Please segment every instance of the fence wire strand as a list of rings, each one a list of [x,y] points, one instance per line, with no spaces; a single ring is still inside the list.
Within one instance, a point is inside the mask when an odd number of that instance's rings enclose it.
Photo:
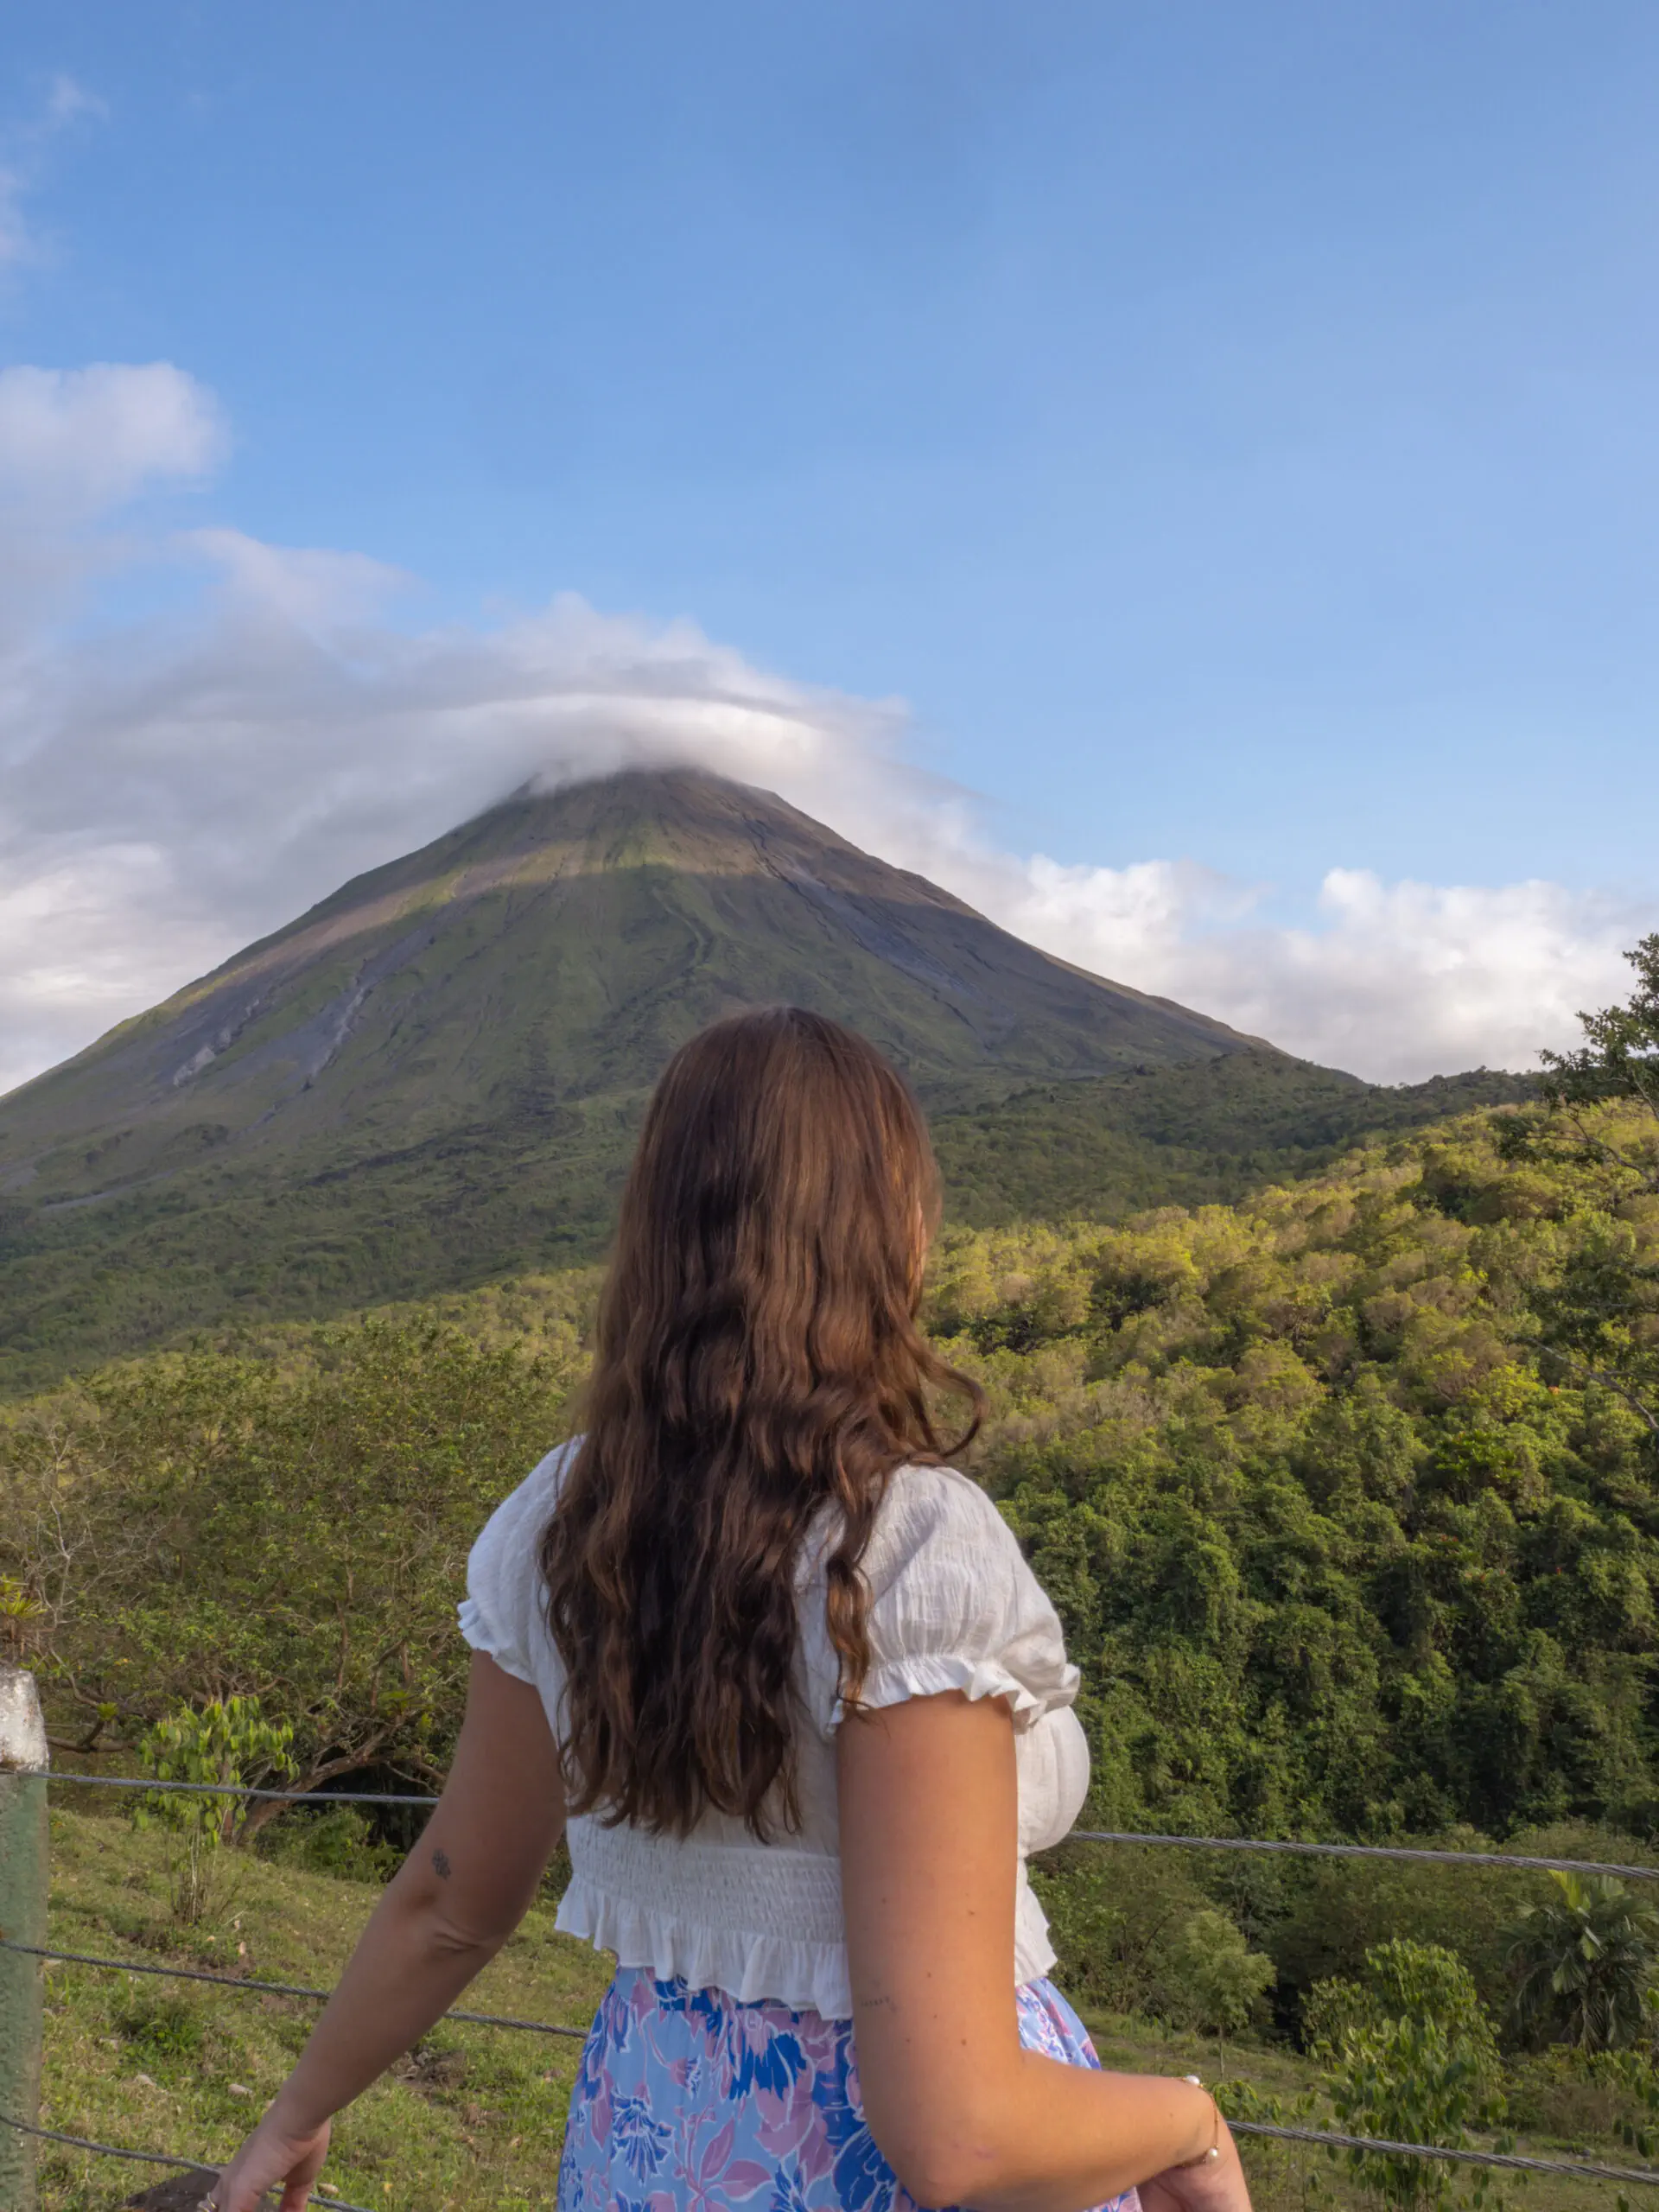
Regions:
[[[1355,1845],[1281,1840],[1188,1836],[1152,1833],[1072,1830],[1064,1840],[1345,1858],[1388,1859],[1480,1866],[1486,1869],[1559,1872],[1659,1881],[1659,1867],[1585,1860],[1567,1860],[1527,1855],[1439,1849],[1424,1847]]]
[[[35,1956],[48,1962],[74,1963],[97,1968],[176,1979],[186,1979],[226,1987],[239,1993],[286,1995],[326,2002],[333,1992],[302,1986],[279,1984],[245,1976],[73,1953],[25,1944],[0,1936],[0,1949]],[[584,2039],[589,2031],[584,2028],[453,2009],[440,2016],[440,2019]]]
[[[1259,2122],[1229,2120],[1231,2133],[1319,2144],[1333,2148],[1344,2147],[1375,2154],[1408,2156],[1475,2164],[1487,2167],[1659,2185],[1659,2170],[1620,2167],[1583,2160],[1556,2160],[1471,2148],[1422,2145]]]
[[[1294,1840],[1181,1835],[1163,1833],[1072,1829],[1064,1840],[1069,1841],[1469,1866],[1499,1871],[1554,1872],[1659,1882],[1659,1866],[1490,1852],[1463,1851],[1422,1847],[1350,1844]],[[436,1796],[321,1790],[286,1790],[232,1783],[198,1783],[125,1777],[89,1776],[40,1769],[14,1770],[24,1776],[72,1786],[232,1796],[269,1802],[328,1805],[374,1803],[431,1808],[439,1802]]]
[[[116,2146],[22,2121],[0,2113],[0,2123],[31,2137],[107,2157],[149,2164],[162,2165],[188,2172],[213,2171],[209,2164],[202,2160]],[[370,2208],[359,2207],[337,2196],[314,2193],[313,2203],[331,2212],[370,2212]]]
[[[432,1808],[439,1802],[436,1796],[373,1792],[277,1789],[237,1783],[205,1783],[128,1777],[82,1775],[55,1769],[7,1769],[20,1777],[82,1787],[105,1788],[140,1791],[234,1796],[264,1801],[330,1805],[346,1803],[372,1803]]]

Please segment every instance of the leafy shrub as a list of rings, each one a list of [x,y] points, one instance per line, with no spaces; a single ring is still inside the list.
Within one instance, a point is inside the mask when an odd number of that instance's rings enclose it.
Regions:
[[[1323,1982],[1311,1993],[1306,2012],[1312,2050],[1325,2068],[1325,2086],[1341,2126],[1346,2132],[1393,2140],[1463,2147],[1471,2128],[1490,2128],[1503,2118],[1500,2068],[1494,2030],[1467,1969],[1457,1957],[1438,1947],[1395,1939],[1368,1952],[1363,1980]],[[1428,2159],[1353,2150],[1345,2156],[1360,2184],[1404,2212],[1439,2212],[1455,2204],[1480,2204],[1493,2194],[1490,2174],[1480,2168],[1462,2175]]]
[[[1572,2151],[1598,2139],[1624,2139],[1645,2158],[1652,2158],[1654,2146],[1648,2135],[1659,2106],[1659,2070],[1651,2050],[1594,2052],[1557,2044],[1541,2052],[1521,2056],[1510,2063],[1508,2078],[1509,2118],[1516,2127],[1544,2135]]]
[[[315,1809],[297,1808],[261,1831],[257,1842],[260,1855],[340,1878],[379,1885],[391,1877],[402,1856],[392,1844],[377,1835],[369,1819],[354,1805]]]
[[[1275,1974],[1272,1960],[1250,1948],[1240,1928],[1168,1853],[1123,1846],[1067,1847],[1033,1871],[1032,1880],[1048,1916],[1061,1979],[1073,1999],[1105,2011],[1149,2012],[1175,2025],[1224,2035],[1239,2031],[1254,2018]]]
[[[1321,1859],[1299,1862],[1287,1879],[1286,1908],[1267,1938],[1294,2018],[1300,2015],[1312,1989],[1323,1980],[1363,1977],[1367,1953],[1395,1936],[1454,1953],[1470,1973],[1482,2000],[1496,2015],[1508,2002],[1511,1986],[1508,1967],[1512,1923],[1521,1907],[1542,1892],[1543,1875],[1502,1870],[1502,1858],[1493,1850],[1493,1870],[1419,1862]],[[1493,1849],[1490,1840],[1465,1827],[1414,1840],[1471,1853]],[[1554,1847],[1548,1855],[1567,1855]]]
[[[183,1707],[156,1723],[141,1739],[138,1754],[149,1774],[157,1781],[196,1785],[233,1785],[288,1771],[293,1725],[266,1721],[257,1697],[213,1700],[199,1710]],[[226,1885],[214,1877],[219,1847],[234,1840],[249,1818],[245,1802],[232,1795],[198,1794],[188,1789],[149,1792],[135,1800],[134,1824],[162,1827],[177,1845],[168,1857],[175,1916],[191,1925],[204,1917]]]

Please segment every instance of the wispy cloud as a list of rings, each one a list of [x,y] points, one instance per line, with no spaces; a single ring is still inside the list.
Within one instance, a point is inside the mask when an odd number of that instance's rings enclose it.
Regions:
[[[98,95],[66,73],[58,73],[29,116],[0,130],[0,274],[45,257],[45,246],[29,217],[27,202],[40,183],[52,143],[78,123],[105,118],[108,106]]]
[[[67,73],[60,72],[53,77],[44,105],[41,130],[51,134],[81,118],[106,119],[109,112],[106,101]]]
[[[1619,950],[1651,918],[1547,882],[1487,888],[1392,883],[1339,866],[1326,871],[1312,923],[1282,926],[1262,893],[1175,858],[1082,868],[1001,849],[974,801],[910,765],[903,705],[811,688],[762,670],[685,621],[654,626],[565,597],[492,626],[410,626],[408,577],[352,552],[276,548],[222,526],[162,536],[137,528],[121,510],[151,486],[201,476],[226,448],[226,427],[210,393],[165,364],[0,374],[0,1089],[50,1064],[366,868],[429,839],[532,776],[558,780],[634,762],[690,759],[776,790],[868,848],[945,884],[1014,931],[1080,964],[1189,1002],[1314,1058],[1393,1079],[1478,1063],[1517,1065],[1572,1033],[1573,1011],[1621,988]],[[172,572],[168,613],[121,625],[79,621],[101,575],[139,562]]]
[[[226,447],[225,427],[210,393],[168,363],[138,365],[100,364],[67,372],[20,365],[0,370],[0,683],[36,682],[48,674],[41,658],[57,620],[80,611],[88,583],[101,574],[158,556],[164,549],[113,527],[119,511],[144,490],[200,478],[209,473]]]

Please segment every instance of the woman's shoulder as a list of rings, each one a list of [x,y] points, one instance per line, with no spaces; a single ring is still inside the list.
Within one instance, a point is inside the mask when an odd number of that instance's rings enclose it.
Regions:
[[[518,1547],[528,1531],[546,1521],[556,1501],[562,1479],[582,1440],[577,1437],[553,1447],[528,1473],[512,1493],[493,1511],[477,1540],[474,1550]]]
[[[459,1610],[461,1630],[468,1643],[492,1656],[507,1671],[529,1681],[544,1643],[539,1605],[541,1538],[557,1497],[560,1483],[575,1453],[579,1439],[561,1445],[545,1455],[492,1515],[473,1545],[467,1565],[467,1595]]]
[[[906,1464],[890,1478],[874,1531],[861,1564],[871,1594],[868,1622],[872,1661],[861,1696],[870,1707],[955,1689],[974,1699],[989,1695],[1007,1700],[1018,1729],[1075,1697],[1078,1676],[1066,1661],[1060,1623],[995,1503],[971,1478],[947,1466]],[[839,1699],[831,1708],[831,1726],[842,1717]]]
[[[1006,1573],[1013,1562],[1023,1563],[1016,1539],[992,1499],[972,1478],[950,1465],[906,1463],[890,1477],[863,1565],[874,1587],[909,1567],[978,1565],[991,1573]]]
[[[893,1476],[861,1565],[871,1594],[874,1631],[908,1637],[920,1620],[954,1624],[960,1635],[995,1641],[1030,1617],[1052,1618],[1052,1612],[1012,1531],[992,1499],[972,1478],[949,1466],[906,1464]]]

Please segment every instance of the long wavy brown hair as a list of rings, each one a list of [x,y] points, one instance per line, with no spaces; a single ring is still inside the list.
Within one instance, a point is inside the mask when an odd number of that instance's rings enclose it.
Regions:
[[[938,1211],[937,1173],[922,1114],[902,1080],[866,1039],[824,1015],[789,1006],[743,1014],[709,1027],[674,1055],[652,1096],[621,1204],[615,1250],[601,1297],[583,1434],[542,1543],[549,1622],[569,1684],[560,1732],[571,1810],[683,1836],[709,1808],[741,1817],[758,1839],[797,1825],[797,1563],[814,1516],[833,1508],[826,1612],[845,1699],[855,1706],[870,1661],[868,1586],[860,1568],[887,1480],[901,1463],[935,1462],[972,1436],[982,1410],[979,1387],[941,1361],[917,1325],[926,1246]],[[946,1447],[929,1401],[948,1390],[971,1402],[969,1427]]]

